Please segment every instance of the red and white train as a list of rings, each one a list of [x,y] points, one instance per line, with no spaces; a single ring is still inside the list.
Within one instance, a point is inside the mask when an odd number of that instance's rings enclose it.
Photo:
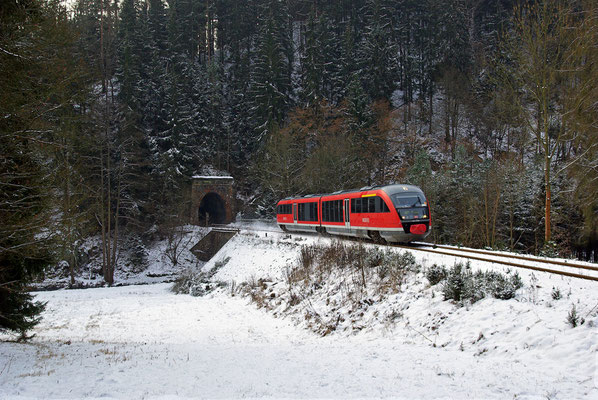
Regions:
[[[283,231],[310,231],[372,239],[379,242],[384,241],[405,243],[423,239],[429,235],[432,227],[429,204],[422,190],[416,186],[396,184],[383,186],[366,187],[356,190],[340,191],[327,194],[285,198],[277,203],[277,223]]]

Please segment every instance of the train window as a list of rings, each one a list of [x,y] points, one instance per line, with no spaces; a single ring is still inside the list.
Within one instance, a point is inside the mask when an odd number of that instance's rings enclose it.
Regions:
[[[317,202],[311,202],[309,203],[302,203],[298,204],[298,221],[318,221],[317,210]]]
[[[353,198],[355,199],[351,199],[351,213],[360,213],[361,211],[361,198]]]
[[[292,208],[291,204],[282,204],[284,205],[279,205],[277,211],[278,214],[292,214]]]
[[[375,211],[373,212],[381,213],[388,212],[390,211],[388,207],[382,198],[378,196],[377,196],[373,199],[375,199],[374,205]]]
[[[342,209],[342,200],[334,200],[332,201],[322,201],[322,221],[327,222],[343,222]]]
[[[378,196],[374,196],[370,197],[353,199],[351,201],[351,209],[353,213],[381,213],[390,211],[388,207],[382,198]]]

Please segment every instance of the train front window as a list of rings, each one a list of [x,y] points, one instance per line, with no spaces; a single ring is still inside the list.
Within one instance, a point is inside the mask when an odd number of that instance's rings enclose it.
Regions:
[[[403,194],[401,195],[396,195],[392,196],[392,201],[396,208],[407,208],[427,206],[426,202],[425,197],[416,194],[408,195]]]
[[[423,195],[413,193],[409,194],[406,193],[392,196],[392,201],[402,221],[406,221],[408,220],[415,221],[429,218],[429,211],[426,199]]]

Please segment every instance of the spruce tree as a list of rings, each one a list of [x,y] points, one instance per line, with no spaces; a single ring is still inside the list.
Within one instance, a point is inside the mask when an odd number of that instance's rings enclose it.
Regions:
[[[51,222],[53,207],[58,202],[54,196],[61,191],[48,186],[55,180],[57,172],[51,169],[53,158],[59,146],[69,139],[66,131],[70,128],[65,121],[75,110],[74,101],[81,100],[77,92],[80,88],[80,72],[73,67],[80,62],[71,55],[75,39],[65,10],[56,3],[8,1],[0,13],[0,85],[3,89],[0,104],[4,116],[0,120],[0,330],[20,333],[20,339],[26,339],[28,331],[36,325],[45,305],[36,301],[28,291],[28,284],[42,273],[44,268],[51,260],[56,223]],[[66,165],[67,170],[75,165]]]
[[[284,118],[292,103],[291,95],[292,91],[291,76],[293,57],[293,50],[288,12],[282,3],[276,0],[268,0],[260,7],[259,32],[257,39],[256,57],[251,76],[250,93],[253,98],[252,112],[255,125],[253,140],[256,148],[250,150],[256,150],[260,148],[268,134],[283,122]]]
[[[358,57],[364,89],[372,99],[390,99],[392,94],[395,89],[396,71],[396,47],[392,40],[391,18],[390,17],[391,10],[385,0],[368,0],[365,9],[367,23],[364,36],[359,48]]]

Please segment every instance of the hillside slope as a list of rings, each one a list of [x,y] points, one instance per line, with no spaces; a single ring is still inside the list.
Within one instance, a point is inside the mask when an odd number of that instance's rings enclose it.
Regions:
[[[306,317],[305,303],[289,304],[285,295],[289,272],[297,265],[303,245],[328,244],[333,240],[316,236],[241,231],[203,269],[220,268],[213,278],[228,284],[203,297],[173,294],[168,284],[40,292],[35,296],[49,305],[30,345],[0,341],[0,359],[6,360],[0,372],[0,397],[5,399],[56,398],[313,398],[592,398],[598,397],[596,364],[598,345],[596,334],[598,295],[594,284],[566,278],[520,272],[524,285],[510,301],[488,297],[464,306],[443,300],[440,285],[430,286],[424,272],[433,264],[453,265],[454,259],[415,255],[418,268],[407,276],[399,291],[380,296],[369,293],[358,310],[338,308],[334,312],[353,317],[323,336]],[[311,310],[322,316],[332,312],[325,297],[332,298],[335,281],[303,296],[310,301]],[[565,321],[573,303],[586,323],[573,329]],[[246,289],[263,285],[270,296],[258,306]],[[553,286],[560,289],[563,299],[552,299]],[[471,269],[503,269],[473,264]]]

